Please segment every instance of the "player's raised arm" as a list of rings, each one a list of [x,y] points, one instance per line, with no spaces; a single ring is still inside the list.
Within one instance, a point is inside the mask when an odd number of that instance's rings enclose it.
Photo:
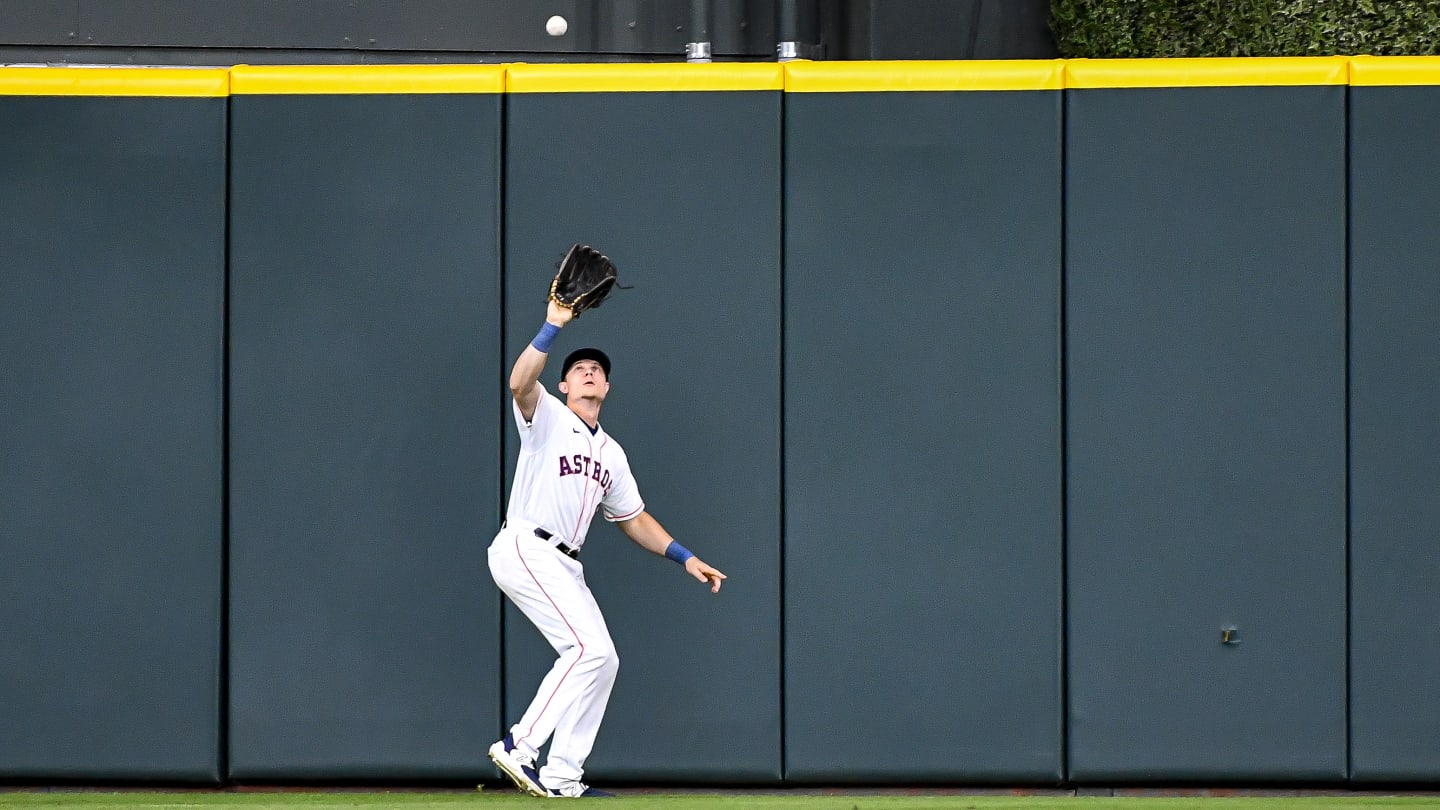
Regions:
[[[573,318],[572,311],[551,300],[547,306],[546,322],[533,340],[525,348],[517,359],[510,374],[509,387],[524,419],[528,421],[532,419],[540,397],[540,389],[536,384],[547,360],[551,344],[561,328]]]
[[[658,521],[643,510],[634,518],[616,523],[634,542],[655,554],[664,556],[683,565],[688,573],[702,583],[710,583],[712,592],[717,592],[726,576],[694,555],[673,539]]]

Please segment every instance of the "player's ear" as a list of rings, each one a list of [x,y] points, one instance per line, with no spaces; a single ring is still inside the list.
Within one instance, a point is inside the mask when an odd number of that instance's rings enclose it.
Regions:
[[[564,394],[568,394],[568,384],[563,380],[558,383],[558,389],[560,393]]]

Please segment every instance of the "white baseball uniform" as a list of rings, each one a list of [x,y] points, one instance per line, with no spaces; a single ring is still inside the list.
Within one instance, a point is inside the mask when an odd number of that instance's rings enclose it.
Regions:
[[[605,620],[584,579],[582,564],[556,547],[557,542],[578,552],[583,545],[597,506],[611,522],[632,519],[645,509],[622,448],[599,427],[593,432],[573,411],[543,388],[531,422],[525,421],[517,403],[512,406],[522,442],[505,523],[488,550],[489,566],[496,583],[539,629],[559,655],[520,721],[510,728],[516,746],[531,757],[554,734],[546,763],[539,773],[548,788],[579,780],[598,732],[618,668],[618,659]],[[547,540],[536,534],[536,528],[552,536]]]

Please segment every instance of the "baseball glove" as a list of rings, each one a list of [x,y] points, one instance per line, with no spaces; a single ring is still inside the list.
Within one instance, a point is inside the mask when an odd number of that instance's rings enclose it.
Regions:
[[[570,310],[578,318],[585,310],[600,306],[614,287],[628,288],[618,284],[618,270],[610,259],[591,246],[576,243],[572,246],[559,263],[557,273],[551,285],[549,299]]]

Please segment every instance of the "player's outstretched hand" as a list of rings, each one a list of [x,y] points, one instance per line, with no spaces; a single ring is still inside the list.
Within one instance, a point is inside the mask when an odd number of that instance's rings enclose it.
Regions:
[[[574,316],[572,310],[552,300],[547,303],[547,321],[561,327],[565,326]]]
[[[721,586],[721,582],[728,577],[697,557],[692,557],[685,561],[685,570],[701,582],[710,584],[712,593],[717,593]]]

